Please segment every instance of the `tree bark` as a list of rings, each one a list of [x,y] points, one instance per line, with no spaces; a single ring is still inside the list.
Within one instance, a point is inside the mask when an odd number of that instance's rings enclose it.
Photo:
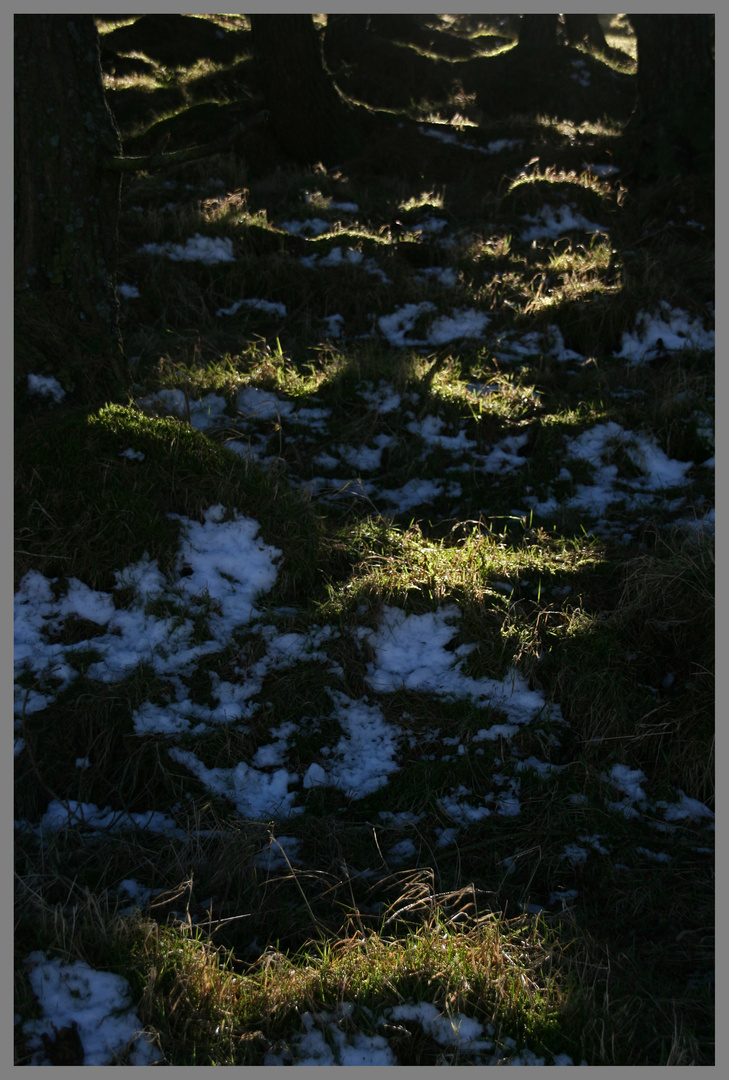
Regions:
[[[374,14],[369,17],[369,27],[370,31],[392,40],[404,42],[418,41],[423,36],[422,21],[424,17],[412,14]]]
[[[557,42],[557,31],[559,15],[539,14],[524,14],[521,18],[517,48],[524,52],[528,51],[538,53],[556,48]]]
[[[269,111],[271,125],[284,150],[297,162],[310,165],[321,161],[328,167],[358,153],[361,138],[353,111],[338,90],[323,61],[320,41],[311,16],[298,14],[250,15],[255,60],[266,106]]]
[[[572,45],[585,44],[593,50],[599,53],[608,53],[612,51],[608,45],[598,18],[596,14],[564,14],[564,21],[565,31],[568,43]]]
[[[15,286],[19,363],[37,369],[43,356],[45,370],[61,364],[69,381],[78,383],[69,354],[58,356],[58,346],[68,341],[77,354],[80,344],[90,352],[104,353],[102,381],[104,393],[123,390],[129,383],[129,372],[123,357],[116,290],[116,269],[121,177],[102,168],[106,159],[122,154],[121,138],[105,99],[100,68],[98,35],[91,15],[15,15]],[[53,342],[44,341],[51,326]]]
[[[714,62],[711,50],[711,15],[633,15],[629,17],[637,34],[638,60],[636,108],[626,130],[626,140],[635,168],[646,178],[661,176],[668,178],[689,171],[714,168]]]

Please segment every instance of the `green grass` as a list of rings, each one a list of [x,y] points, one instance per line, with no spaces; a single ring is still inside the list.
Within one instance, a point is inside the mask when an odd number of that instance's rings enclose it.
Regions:
[[[679,819],[669,831],[657,804],[685,795],[714,807],[714,536],[689,534],[675,524],[713,507],[714,403],[713,354],[687,349],[635,367],[616,357],[624,332],[661,301],[703,318],[713,297],[713,177],[648,187],[589,175],[582,163],[610,161],[632,105],[634,42],[623,19],[614,16],[607,39],[627,60],[588,58],[593,90],[582,90],[562,72],[551,97],[528,71],[507,101],[511,34],[486,18],[431,18],[432,49],[370,40],[355,66],[341,68],[341,90],[382,112],[366,153],[334,170],[294,167],[264,130],[227,155],[123,181],[118,282],[138,284],[141,298],[121,301],[126,353],[133,359],[134,401],[48,407],[18,390],[15,460],[16,589],[30,570],[48,576],[56,600],[80,582],[110,594],[117,612],[138,602],[115,574],[146,555],[169,575],[175,567],[181,515],[197,521],[217,503],[257,521],[262,542],[282,551],[275,586],[257,602],[261,619],[172,677],[144,662],[116,683],[92,678],[104,627],[70,614],[50,624],[46,636],[67,651],[68,672],[18,675],[23,750],[16,757],[15,1011],[23,1021],[39,1013],[22,961],[35,949],[125,976],[142,1026],[154,1033],[167,1065],[254,1065],[295,1052],[305,1013],[340,1016],[340,1031],[384,1034],[399,1065],[473,1064],[473,1057],[388,1014],[397,1003],[422,1001],[491,1026],[495,1056],[515,1047],[595,1065],[713,1065],[713,855],[705,819]],[[335,787],[298,788],[299,813],[280,823],[249,820],[170,755],[170,738],[138,733],[133,721],[145,702],[162,707],[188,696],[189,727],[172,741],[211,769],[233,772],[291,724],[280,766],[298,774],[326,761],[344,732],[337,700],[376,708],[401,733],[397,773],[361,799]],[[203,140],[203,128],[258,111],[245,16],[205,16],[234,36],[228,58],[204,56],[177,68],[129,47],[105,82],[129,154],[170,130],[172,150]],[[482,733],[508,719],[498,708],[417,688],[375,693],[366,679],[375,655],[371,638],[388,606],[422,616],[451,604],[459,612],[447,650],[461,648],[463,676],[502,681],[517,672],[553,706],[509,736]],[[565,441],[608,421],[651,439],[670,458],[694,462],[690,487],[659,492],[647,506],[614,506],[608,528],[583,507],[563,505],[595,477],[595,466],[566,454]],[[377,330],[377,317],[428,300],[442,317],[471,307],[489,316],[487,336],[425,347],[391,348]],[[177,835],[140,829],[32,831],[52,799],[172,817]],[[147,614],[206,642],[217,604],[192,602],[172,587],[147,602]],[[526,242],[523,215],[566,203],[607,231]],[[232,240],[235,263],[174,262],[138,251],[144,243],[180,243],[196,233]],[[244,722],[195,724],[225,683],[238,684],[263,672]],[[609,806],[623,797],[609,777],[615,764],[642,770],[649,806],[637,820]],[[267,666],[265,627],[310,638],[311,656]],[[494,156],[443,144],[417,131],[427,121],[482,147],[502,137],[522,144]],[[439,496],[400,511],[378,494],[423,479],[442,485]],[[209,393],[226,401],[221,428],[204,433],[193,428],[194,404]],[[258,857],[276,835],[296,839],[295,855],[268,873]],[[309,240],[282,231],[281,223],[313,216],[331,221],[335,231]],[[474,465],[509,435],[523,440],[512,468]],[[454,244],[397,230],[429,216],[446,219]],[[310,269],[300,259],[338,248],[361,252],[361,263]],[[278,395],[276,416],[244,407],[238,394],[251,387]],[[285,304],[285,318],[246,306],[224,319],[215,312],[245,297]],[[490,813],[468,823],[448,811],[461,790]],[[183,391],[182,416],[143,403],[159,390]],[[133,877],[152,894],[129,914],[119,883]],[[628,497],[637,467],[619,446],[611,457]],[[555,359],[550,326],[582,359]],[[97,17],[102,40],[131,23]],[[453,271],[453,287],[421,274],[435,266]],[[28,1046],[17,1024],[15,1064],[28,1062]],[[426,436],[436,417],[449,444],[436,446]],[[327,334],[324,319],[343,316],[345,337]],[[512,353],[509,344],[534,331],[530,352]],[[372,472],[351,453],[382,451]],[[529,507],[552,496],[557,508],[544,518]],[[373,489],[357,498],[342,492],[361,481]],[[354,214],[331,208],[331,201],[356,201]],[[255,456],[229,452],[234,442],[255,447]],[[470,41],[481,55],[456,61]],[[35,694],[54,699],[34,713]],[[367,271],[373,258],[389,282]],[[503,812],[514,795],[521,813]]]

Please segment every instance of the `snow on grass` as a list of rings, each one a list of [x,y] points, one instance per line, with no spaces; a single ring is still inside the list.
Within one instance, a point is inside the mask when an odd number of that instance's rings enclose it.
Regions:
[[[587,430],[577,437],[567,441],[567,455],[582,459],[599,468],[617,447],[621,448],[637,468],[643,473],[642,477],[625,480],[627,484],[641,490],[659,491],[665,488],[682,484],[692,463],[669,459],[652,438],[631,432],[627,432],[617,423],[611,421]]]
[[[645,774],[639,769],[632,770],[628,767],[620,764],[615,764],[608,775],[603,777],[625,794],[622,800],[613,802],[607,801],[607,805],[611,810],[622,813],[626,818],[635,818],[640,816],[639,811],[644,811],[647,806],[647,795],[641,787],[640,782],[645,780]]]
[[[233,303],[229,308],[221,308],[216,311],[216,316],[232,316],[244,306],[260,310],[268,314],[285,317],[287,313],[285,305],[278,302],[273,302],[262,299],[254,298],[250,299],[242,299]]]
[[[643,363],[653,355],[665,352],[677,351],[687,347],[703,350],[713,350],[715,346],[715,334],[713,330],[706,330],[698,317],[691,319],[683,309],[672,309],[666,301],[661,301],[659,308],[652,314],[642,311],[637,314],[634,331],[623,333],[621,350],[617,355],[630,361],[631,366]]]
[[[582,167],[592,174],[601,178],[606,178],[621,171],[617,166],[610,164],[589,164],[582,161]]]
[[[378,498],[385,500],[396,508],[396,513],[403,513],[415,507],[430,504],[445,493],[446,487],[444,483],[421,479],[413,479],[396,489],[383,489],[378,494]]]
[[[395,438],[384,433],[373,437],[374,448],[365,446],[353,447],[340,444],[332,448],[341,460],[360,471],[368,472],[380,469],[383,450],[392,447],[397,444]]]
[[[65,391],[56,378],[52,376],[44,376],[33,373],[29,373],[27,377],[28,393],[51,399],[58,404],[65,396]]]
[[[334,714],[344,733],[324,763],[312,763],[303,778],[304,789],[319,785],[335,786],[353,800],[360,799],[382,787],[399,768],[397,754],[401,731],[386,722],[378,706],[369,704],[366,698],[354,702],[341,692],[328,690],[335,704]]]
[[[378,278],[384,283],[391,284],[391,280],[381,269],[373,258],[364,256],[360,250],[350,247],[345,250],[338,246],[333,246],[326,255],[313,255],[300,258],[300,263],[307,268],[339,268],[346,265],[357,267]]]
[[[422,135],[434,138],[446,144],[456,145],[461,148],[476,151],[484,154],[493,155],[508,150],[519,149],[523,144],[523,140],[500,139],[491,141],[484,147],[464,140],[452,132],[435,127],[426,127],[422,125],[418,129]]]
[[[95,804],[80,802],[76,800],[51,800],[41,819],[40,830],[52,832],[75,826],[100,831],[116,831],[128,829],[145,829],[151,832],[170,834],[183,838],[185,834],[176,825],[175,821],[169,816],[157,811],[138,813],[123,811],[115,811],[108,807],[101,809]]]
[[[269,1066],[295,1065],[300,1066],[395,1066],[399,1063],[384,1036],[352,1030],[354,1006],[351,1002],[339,1002],[333,1012],[302,1013],[301,1020],[304,1030],[281,1052],[269,1051],[263,1062]],[[458,1052],[460,1064],[522,1066],[547,1064],[547,1057],[539,1057],[527,1048],[519,1049],[515,1040],[507,1036],[498,1036],[492,1023],[485,1026],[460,1011],[450,1015],[429,1001],[399,1004],[384,1011],[380,1023],[416,1022],[424,1034],[445,1050]],[[572,1058],[567,1054],[547,1055],[554,1066],[574,1065]]]
[[[608,228],[590,221],[568,204],[564,204],[557,208],[546,206],[539,210],[536,215],[523,215],[523,220],[528,223],[529,227],[521,232],[521,240],[526,241],[549,238],[556,239],[572,231],[586,231],[591,233],[608,232]]]
[[[390,413],[400,408],[402,397],[391,385],[381,379],[376,389],[371,382],[366,382],[357,387],[359,395],[362,399],[380,414]]]
[[[482,1040],[483,1026],[478,1022],[459,1012],[452,1016],[445,1014],[431,1003],[423,1001],[415,1005],[404,1004],[393,1007],[389,1012],[389,1017],[394,1020],[414,1020],[418,1022],[425,1033],[432,1037],[440,1046],[457,1046],[463,1050],[492,1050],[493,1042],[489,1040]],[[489,1025],[492,1034],[494,1029]]]
[[[522,466],[527,462],[527,458],[520,455],[519,451],[528,444],[528,434],[508,436],[496,443],[484,458],[478,458],[481,467],[485,472],[503,474],[509,473]]]
[[[715,815],[706,805],[695,799],[688,797],[682,790],[678,789],[679,800],[673,804],[668,804],[662,801],[657,802],[656,805],[664,810],[664,817],[667,822],[672,822],[680,820],[692,820],[696,821],[707,819],[713,824]]]
[[[668,863],[671,861],[671,856],[664,852],[656,853],[651,850],[641,846],[636,846],[634,851],[638,854],[657,862]]]
[[[169,413],[184,419],[189,418],[191,425],[198,430],[205,431],[220,425],[223,421],[226,404],[225,398],[220,395],[212,393],[200,399],[191,399],[178,389],[167,388],[138,399],[136,403],[142,408],[161,413]]]
[[[164,244],[148,243],[141,246],[138,251],[152,255],[163,255],[173,261],[195,261],[210,265],[222,262],[235,262],[232,239],[225,237],[205,237],[198,233],[183,244],[178,244],[169,242]]]
[[[467,438],[463,429],[456,436],[449,436],[442,434],[445,422],[440,416],[430,414],[421,420],[410,421],[407,425],[407,430],[423,439],[427,447],[439,447],[457,453],[475,450],[476,444]]]
[[[449,223],[446,219],[438,218],[428,214],[421,222],[414,224],[404,225],[405,231],[413,233],[421,233],[438,235],[446,229]]]
[[[42,951],[34,951],[26,959],[29,982],[43,1012],[43,1017],[26,1021],[23,1026],[33,1065],[52,1065],[43,1040],[44,1034],[52,1045],[66,1028],[75,1028],[83,1057],[82,1065],[105,1066],[114,1064],[114,1057],[130,1045],[129,1063],[138,1066],[151,1065],[163,1058],[149,1038],[142,1033],[140,1021],[132,1005],[131,988],[125,979],[114,973],[95,970],[84,962],[65,963],[58,958],[49,959]]]
[[[291,220],[283,222],[279,226],[281,230],[294,235],[308,234],[314,236],[320,235],[334,228],[334,224],[319,218],[311,218],[303,221]]]
[[[485,148],[477,148],[489,154],[495,154],[500,153],[506,150],[513,150],[520,149],[523,145],[523,140],[519,139],[500,139],[490,141]]]
[[[599,517],[616,501],[624,501],[628,507],[637,508],[650,505],[654,498],[668,488],[684,486],[688,483],[687,474],[694,463],[669,459],[651,436],[626,431],[613,420],[587,430],[575,438],[565,440],[566,456],[586,461],[594,468],[591,482],[577,485],[574,495],[561,498],[549,497],[545,501],[530,495],[523,496],[523,502],[536,513],[544,517],[554,513],[560,507],[571,507],[590,512]],[[637,477],[622,477],[613,459],[617,450],[621,450],[640,473]],[[565,470],[564,475],[569,477],[569,470]]]
[[[219,505],[206,510],[202,524],[174,514],[182,528],[177,570],[189,572],[171,584],[148,558],[117,573],[117,589],[131,587],[136,591],[129,608],[115,608],[112,594],[96,591],[71,577],[66,595],[54,598],[50,582],[35,570],[25,575],[15,596],[15,673],[31,672],[45,689],[30,702],[30,711],[38,711],[54,700],[58,692],[78,676],[75,667],[69,662],[80,644],[66,645],[49,637],[59,632],[68,616],[91,621],[103,632],[82,644],[101,657],[88,666],[88,677],[107,683],[117,681],[144,662],[151,663],[159,674],[179,672],[199,657],[224,647],[233,628],[251,622],[257,615],[255,596],[272,588],[281,551],[258,540],[258,523],[235,513],[231,521],[221,521],[225,510]],[[189,611],[206,610],[209,636],[202,644],[193,644],[194,627],[190,617],[155,616],[144,611],[148,599],[166,599],[174,606],[186,600]],[[165,723],[178,729],[180,721],[169,715],[169,710],[148,704],[147,713],[166,716]],[[24,692],[18,687],[17,707],[29,711]],[[144,706],[140,712],[142,730],[150,730],[151,715],[144,716]],[[54,682],[45,688],[51,674]]]
[[[267,821],[271,819],[282,820],[292,815],[302,813],[304,808],[294,806],[297,796],[296,791],[289,791],[289,787],[298,781],[298,774],[289,772],[284,768],[280,768],[271,773],[256,769],[242,761],[231,767],[218,767],[208,768],[193,752],[177,747],[171,747],[168,752],[171,759],[183,765],[210,791],[231,801],[241,816],[248,820]]]
[[[325,325],[324,333],[327,337],[335,339],[341,336],[344,323],[344,317],[340,314],[335,314],[324,319]]]
[[[590,74],[586,67],[585,62],[580,58],[572,60],[572,65],[576,70],[571,73],[571,78],[579,82],[581,87],[586,88],[590,85]]]
[[[254,859],[254,865],[265,872],[270,873],[287,870],[297,861],[299,852],[300,840],[294,837],[282,835],[271,838],[268,844]]]
[[[294,410],[293,403],[282,398],[277,394],[251,386],[247,386],[238,391],[236,402],[237,411],[245,416],[260,420],[277,419],[291,415]]]
[[[429,267],[419,271],[414,275],[416,280],[434,280],[439,284],[447,288],[451,288],[456,286],[458,282],[458,277],[455,271],[450,267],[445,268],[437,267]]]
[[[465,675],[462,670],[466,658],[475,645],[462,645],[451,651],[446,647],[459,630],[455,624],[461,613],[454,604],[434,611],[418,615],[408,615],[400,609],[389,607],[383,609],[379,629],[361,631],[375,652],[375,660],[368,664],[366,680],[373,690],[380,693],[394,692],[400,689],[427,691],[450,700],[469,698],[477,704],[488,704],[505,712],[509,721],[517,725],[530,722],[547,707],[546,699],[539,691],[531,690],[521,673],[513,671],[501,681],[486,678],[475,679]],[[562,718],[558,707],[552,706],[553,718]]]
[[[225,508],[219,504],[205,511],[203,523],[173,515],[181,524],[183,538],[177,562],[179,570],[186,569],[187,575],[179,579],[178,587],[184,595],[192,598],[204,593],[219,605],[219,614],[210,614],[211,629],[222,643],[235,627],[249,623],[258,613],[253,602],[259,593],[271,591],[276,578],[275,562],[282,556],[281,551],[256,539],[261,527],[253,520],[235,514],[232,520],[224,521]]]
[[[472,308],[456,310],[449,316],[441,315],[433,320],[424,339],[406,336],[413,329],[417,320],[424,314],[437,311],[436,305],[429,301],[423,301],[417,304],[411,303],[405,305],[389,315],[378,317],[377,324],[381,333],[394,346],[417,346],[442,344],[462,338],[480,338],[489,322],[487,315]]]
[[[582,355],[565,347],[563,336],[559,327],[549,324],[540,331],[531,331],[525,334],[518,334],[511,332],[500,335],[494,343],[494,348],[500,360],[518,359],[534,356],[544,355],[562,362],[573,360],[585,360]]]
[[[398,1062],[385,1037],[377,1034],[369,1036],[359,1031],[345,1032],[340,1025],[342,1021],[350,1017],[354,1007],[350,1002],[340,1002],[334,1014],[305,1012],[300,1016],[305,1032],[297,1036],[292,1046],[282,1053],[270,1051],[265,1055],[264,1066],[280,1066],[293,1063],[300,1066],[396,1066]]]

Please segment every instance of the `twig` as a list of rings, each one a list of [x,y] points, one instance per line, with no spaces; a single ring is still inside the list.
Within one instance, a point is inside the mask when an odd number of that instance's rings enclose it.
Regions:
[[[266,122],[269,114],[267,110],[263,110],[249,121],[238,123],[225,135],[207,144],[168,153],[157,151],[145,156],[129,157],[111,157],[101,165],[104,170],[117,172],[136,172],[169,168],[174,165],[203,158],[221,152],[237,137],[255,126]]]

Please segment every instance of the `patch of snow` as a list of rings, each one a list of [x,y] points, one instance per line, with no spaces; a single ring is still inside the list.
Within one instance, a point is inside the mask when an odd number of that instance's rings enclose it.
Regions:
[[[324,1012],[316,1014],[305,1012],[300,1017],[305,1031],[296,1037],[286,1052],[277,1054],[269,1050],[264,1059],[264,1066],[282,1066],[288,1064],[303,1066],[396,1066],[398,1062],[383,1035],[367,1035],[358,1031],[344,1030],[340,1025],[342,1019],[350,1017],[351,1003],[342,1002],[334,1014]]]
[[[196,261],[211,265],[222,262],[235,262],[232,239],[225,237],[205,237],[198,233],[183,244],[178,244],[169,242],[164,244],[148,243],[141,246],[138,250],[144,253],[154,255],[164,255],[172,261]]]
[[[262,299],[253,298],[251,299],[242,299],[236,302],[227,308],[221,308],[216,311],[216,316],[230,316],[235,314],[243,305],[251,308],[260,310],[266,313],[281,317],[285,317],[287,313],[285,305],[278,302],[273,302]]]
[[[280,227],[282,231],[295,235],[300,235],[306,233],[315,236],[321,235],[326,232],[334,228],[333,224],[318,218],[313,218],[302,221],[290,220],[281,223]]]
[[[350,247],[343,251],[341,247],[334,245],[326,255],[314,255],[303,257],[299,260],[306,268],[338,268],[346,265],[357,266],[374,276],[379,277],[383,283],[391,283],[391,279],[384,273],[373,258],[366,258],[359,250]]]
[[[279,419],[291,416],[294,411],[293,403],[283,399],[276,394],[253,386],[247,386],[237,392],[236,407],[238,412],[249,418],[260,420]]]
[[[254,859],[254,865],[265,872],[270,873],[281,870],[285,871],[298,859],[300,840],[294,837],[282,835],[277,837],[272,837],[267,845]]]
[[[387,723],[379,707],[367,704],[366,699],[353,701],[340,692],[328,690],[336,706],[332,715],[342,727],[343,734],[327,759],[325,768],[317,766],[315,777],[309,769],[309,783],[317,782],[336,787],[355,800],[372,793],[387,783],[392,773],[398,771],[397,752],[402,733],[395,727]]]
[[[162,1060],[162,1056],[142,1027],[132,1003],[131,987],[124,978],[114,973],[95,970],[83,961],[67,963],[57,958],[50,958],[40,950],[30,954],[26,960],[29,982],[44,1014],[41,1018],[28,1020],[23,1025],[33,1065],[51,1065],[42,1042],[43,1034],[54,1040],[56,1032],[75,1024],[83,1051],[83,1064],[87,1066],[105,1066],[114,1064],[115,1055],[130,1046],[129,1063],[137,1066],[152,1065]]]
[[[56,378],[52,376],[44,376],[33,373],[29,373],[27,377],[28,393],[50,398],[57,403],[61,401],[65,396],[66,392]]]
[[[325,335],[331,338],[339,338],[341,335],[344,322],[344,317],[339,314],[335,314],[325,319]]]
[[[456,272],[450,267],[445,268],[435,267],[429,267],[418,271],[415,275],[416,280],[423,280],[434,279],[441,285],[447,288],[451,288],[456,286],[458,282],[458,278]]]
[[[384,337],[394,346],[415,346],[441,344],[461,338],[479,338],[489,322],[489,316],[474,309],[457,310],[450,316],[438,316],[432,322],[425,338],[414,338],[406,336],[413,328],[417,319],[424,314],[436,311],[435,305],[429,301],[423,301],[417,304],[407,304],[386,316],[382,316],[377,320],[379,328]]]
[[[384,489],[380,491],[378,497],[385,500],[396,507],[396,513],[403,513],[417,506],[428,504],[443,495],[445,488],[444,483],[428,480],[414,479],[397,489]]]
[[[296,793],[288,790],[290,785],[298,782],[298,775],[280,767],[271,774],[255,769],[243,762],[229,768],[219,767],[208,768],[195,754],[177,747],[170,747],[168,753],[173,760],[186,767],[208,790],[233,802],[239,814],[249,820],[256,821],[282,820],[303,811],[303,807],[295,807]]]
[[[635,327],[632,332],[624,332],[622,338],[622,349],[615,355],[629,360],[631,366],[638,365],[650,358],[650,354],[656,350],[668,352],[676,351],[689,347],[699,350],[713,350],[715,346],[715,334],[713,330],[706,330],[698,317],[690,319],[687,313],[680,309],[672,309],[666,301],[661,301],[659,309],[652,314],[642,311],[636,316]]]
[[[79,826],[102,831],[117,831],[123,829],[147,829],[152,832],[165,833],[180,837],[184,835],[172,818],[158,811],[149,811],[145,813],[135,813],[124,811],[114,811],[109,807],[102,809],[92,803],[85,803],[74,800],[61,801],[52,799],[41,819],[40,830],[53,832]]]
[[[608,228],[590,221],[566,203],[556,209],[546,205],[535,215],[523,215],[523,220],[529,224],[528,228],[522,231],[520,238],[524,241],[546,238],[555,239],[572,231],[584,231],[592,233],[602,232],[607,234]]]
[[[620,170],[617,166],[610,164],[589,164],[582,161],[582,166],[589,172],[596,176],[604,178],[618,173]]]
[[[369,632],[370,643],[377,657],[368,665],[366,681],[377,693],[391,693],[401,688],[428,691],[451,700],[470,698],[477,704],[489,705],[506,713],[512,724],[528,723],[546,707],[546,701],[538,691],[531,690],[521,674],[513,670],[503,681],[469,678],[461,670],[469,648],[450,651],[445,647],[458,631],[454,623],[460,616],[459,608],[452,605],[421,615],[408,615],[398,608],[384,607],[379,630]],[[557,706],[552,706],[553,716],[560,716]]]
[[[371,383],[364,388],[358,388],[358,392],[365,402],[382,414],[388,413],[399,409],[402,401],[401,395],[395,391],[391,385],[381,379],[376,389],[369,389]]]

